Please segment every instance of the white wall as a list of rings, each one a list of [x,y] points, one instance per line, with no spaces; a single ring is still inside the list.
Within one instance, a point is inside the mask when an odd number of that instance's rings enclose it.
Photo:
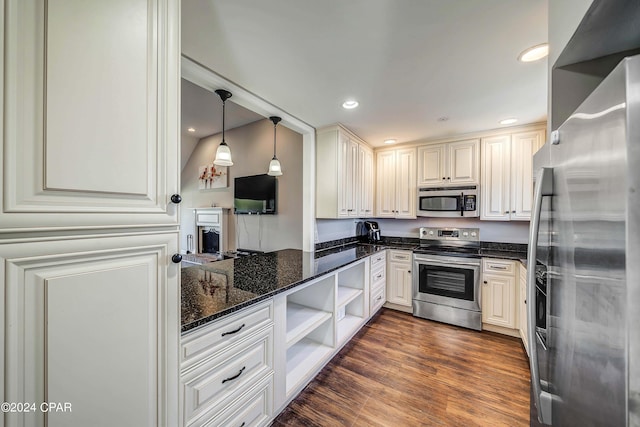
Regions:
[[[200,139],[197,137],[189,135],[181,135],[181,167],[180,171],[182,171],[187,163],[191,155]]]
[[[188,160],[182,172],[182,189],[180,242],[181,250],[186,250],[186,235],[191,234],[196,235],[193,208],[202,207],[218,206],[231,209],[228,219],[230,249],[241,248],[269,251],[287,248],[302,249],[302,157],[303,147],[301,135],[282,126],[277,127],[277,155],[283,169],[283,175],[278,177],[277,214],[260,216],[248,215],[233,215],[234,177],[253,175],[266,173],[273,154],[273,123],[266,119],[225,132],[225,139],[231,149],[234,165],[228,168],[228,179],[229,187],[221,189],[198,190],[198,167],[212,163],[221,138],[220,134],[201,139]]]
[[[374,219],[379,223],[382,236],[405,237],[418,237],[418,231],[420,227],[441,227],[480,228],[480,239],[484,241],[526,244],[528,242],[529,222],[525,221],[502,222],[498,221],[482,221],[470,218],[419,218],[414,220]],[[357,220],[351,219],[344,220],[317,220],[317,235],[316,242],[324,242],[354,236]]]

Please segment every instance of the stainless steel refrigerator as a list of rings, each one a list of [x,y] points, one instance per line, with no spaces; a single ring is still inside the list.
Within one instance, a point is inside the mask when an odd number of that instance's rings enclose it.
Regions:
[[[535,184],[535,204],[531,223],[528,262],[528,305],[532,396],[540,421],[553,426],[640,426],[640,55],[624,59],[562,125],[534,158]]]

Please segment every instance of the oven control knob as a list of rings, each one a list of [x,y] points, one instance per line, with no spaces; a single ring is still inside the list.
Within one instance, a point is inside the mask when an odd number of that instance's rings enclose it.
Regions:
[[[468,237],[469,235],[469,233],[467,232],[463,232],[463,237]]]
[[[434,235],[434,231],[432,230],[430,230],[429,233],[429,235]]]
[[[477,235],[477,233],[475,232],[471,232],[471,237],[476,237]]]

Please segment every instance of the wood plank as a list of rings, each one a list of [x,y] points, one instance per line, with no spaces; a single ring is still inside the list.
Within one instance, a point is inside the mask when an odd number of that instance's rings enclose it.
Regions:
[[[441,426],[529,426],[529,377],[528,360],[519,339],[488,332],[479,332],[417,318],[405,313],[383,308],[378,315],[367,324],[273,422],[273,426]]]

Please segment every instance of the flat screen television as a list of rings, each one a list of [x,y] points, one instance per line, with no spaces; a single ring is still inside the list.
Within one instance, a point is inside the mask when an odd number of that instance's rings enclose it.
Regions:
[[[276,214],[276,177],[263,174],[235,178],[234,187],[234,214]]]

